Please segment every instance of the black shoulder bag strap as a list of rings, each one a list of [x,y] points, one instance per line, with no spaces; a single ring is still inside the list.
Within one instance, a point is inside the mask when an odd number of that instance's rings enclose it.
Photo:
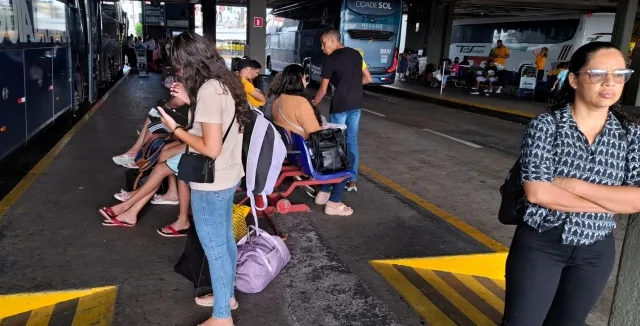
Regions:
[[[224,143],[233,125],[236,118],[237,112],[234,107],[234,114],[232,120],[223,137],[222,141],[222,145],[224,145]],[[189,145],[187,145],[185,151],[185,153],[189,153]],[[193,119],[195,119],[195,112],[194,115]],[[194,122],[190,123],[193,124],[193,123]]]

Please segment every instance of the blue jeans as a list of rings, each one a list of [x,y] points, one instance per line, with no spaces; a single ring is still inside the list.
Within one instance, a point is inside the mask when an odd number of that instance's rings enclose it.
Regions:
[[[232,215],[234,194],[237,186],[219,191],[209,191],[191,190],[191,202],[194,222],[199,239],[208,260],[214,297],[213,316],[222,319],[231,317],[230,299],[234,297],[234,284],[237,262],[237,249],[232,230]]]
[[[346,132],[347,152],[348,158],[351,168],[352,176],[350,181],[357,181],[359,159],[358,150],[358,142],[359,122],[361,114],[361,109],[355,109],[346,112],[331,114],[330,117],[330,123],[343,124],[347,126]]]

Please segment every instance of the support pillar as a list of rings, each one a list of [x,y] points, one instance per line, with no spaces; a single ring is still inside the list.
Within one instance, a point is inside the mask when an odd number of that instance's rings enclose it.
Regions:
[[[250,57],[250,58],[259,62],[262,66],[261,72],[264,73],[266,66],[266,53],[265,49],[266,45],[266,30],[265,26],[266,22],[266,0],[248,0],[247,5],[247,42],[245,46],[245,55]],[[257,27],[255,23],[260,19],[262,19],[262,25]]]
[[[407,20],[405,36],[405,51],[409,49],[417,52],[421,50],[423,51],[423,55],[426,55],[426,30],[428,30],[429,18],[427,11],[428,6],[422,3],[418,3],[414,2],[409,4],[409,8],[407,16]]]
[[[625,55],[628,55],[632,31],[635,23],[635,19],[638,7],[638,0],[618,0],[618,1],[612,36],[612,43],[618,46]],[[640,61],[640,51],[634,51],[630,67],[636,71],[632,76],[630,80],[625,87],[622,103],[626,105],[636,106],[640,105],[640,97],[637,95],[640,90]]]
[[[412,4],[409,10],[407,21],[407,29],[406,34],[405,49],[411,49],[416,51],[423,50],[423,55],[427,56],[428,63],[439,64],[444,58],[448,57],[452,30],[454,5],[439,5],[436,0],[431,0],[417,4]],[[419,24],[419,28],[416,32],[416,24]]]
[[[609,326],[617,326],[640,325],[640,309],[637,308],[640,306],[640,287],[638,287],[638,281],[640,278],[640,268],[637,267],[640,262],[640,225],[639,214],[634,214],[629,216],[628,222],[622,249],[611,312],[609,322]]]
[[[202,18],[202,23],[203,31],[204,35],[211,38],[215,41],[216,39],[216,30],[217,18],[216,1],[214,0],[202,0],[201,4]]]
[[[638,0],[618,0],[612,36],[612,43],[619,47],[625,55],[629,53],[629,45],[638,7]]]
[[[440,5],[434,0],[431,3],[431,11],[429,29],[426,36],[427,59],[429,63],[433,63],[439,65],[443,60],[443,59],[448,57],[450,45],[454,10],[454,5]]]

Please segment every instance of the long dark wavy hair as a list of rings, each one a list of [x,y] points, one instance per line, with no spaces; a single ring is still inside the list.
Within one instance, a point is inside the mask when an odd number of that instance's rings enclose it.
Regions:
[[[225,61],[216,51],[216,44],[210,39],[191,32],[184,32],[174,38],[170,53],[172,62],[179,73],[179,78],[184,85],[194,106],[197,100],[197,93],[201,86],[206,82],[213,79],[219,81],[224,87],[224,94],[230,93],[235,102],[236,118],[240,126],[238,131],[243,132],[245,126],[250,120],[250,109],[243,86],[240,82],[229,69],[227,69]]]
[[[623,57],[624,57],[619,48],[613,44],[608,42],[590,42],[580,47],[573,53],[568,66],[569,74],[572,74],[577,77],[581,70],[586,66],[593,55],[600,50],[611,49],[618,50]],[[552,112],[563,109],[568,105],[573,104],[576,96],[575,89],[570,85],[568,77],[559,91],[555,95],[554,102],[549,108]],[[618,103],[614,103],[609,109],[625,128],[629,124],[638,124],[638,120],[631,117],[623,111],[623,107]]]
[[[302,97],[306,99],[312,107],[319,124],[322,125],[322,121],[316,106],[312,102],[310,96],[306,94],[304,85],[305,81],[304,76],[305,71],[303,67],[297,64],[292,64],[287,66],[286,66],[276,79],[272,80],[272,84],[269,90],[269,96],[279,96],[283,94]]]

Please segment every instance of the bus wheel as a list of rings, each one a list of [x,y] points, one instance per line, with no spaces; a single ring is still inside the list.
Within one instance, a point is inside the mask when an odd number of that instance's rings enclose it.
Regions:
[[[312,78],[311,79],[312,75],[311,66],[310,62],[306,62],[304,65],[304,72],[307,77],[308,85],[308,86],[312,86],[315,85],[315,84]]]

